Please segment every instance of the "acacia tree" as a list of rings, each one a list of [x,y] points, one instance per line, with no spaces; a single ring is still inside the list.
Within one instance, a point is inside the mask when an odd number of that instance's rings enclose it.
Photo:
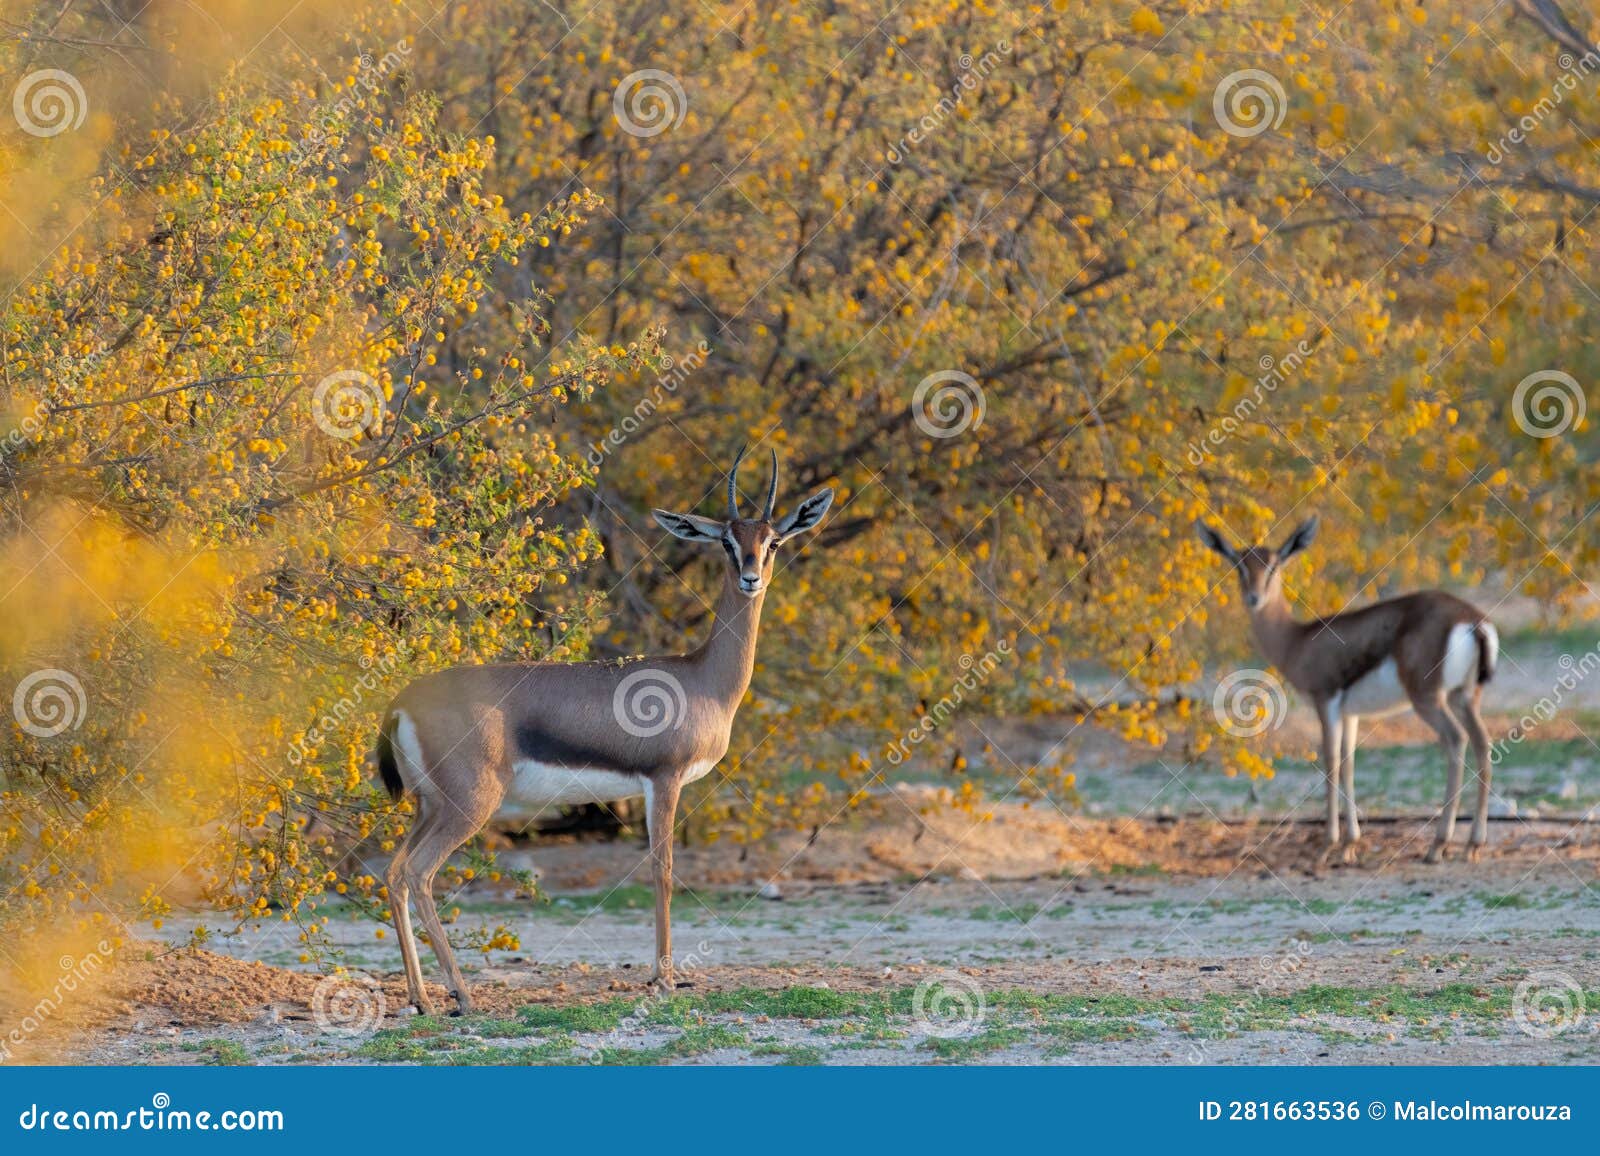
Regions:
[[[592,531],[553,516],[591,473],[581,458],[564,452],[548,423],[619,369],[637,373],[652,364],[654,340],[549,343],[549,296],[526,276],[528,254],[561,249],[601,201],[576,190],[538,211],[514,211],[485,185],[493,142],[440,129],[435,102],[408,84],[403,70],[352,59],[351,74],[331,79],[292,51],[274,59],[285,88],[239,72],[197,109],[165,109],[166,126],[119,136],[88,171],[95,210],[22,274],[0,317],[7,438],[0,446],[0,581],[5,610],[0,659],[13,700],[0,801],[0,886],[9,922],[68,932],[137,912],[159,918],[173,896],[199,893],[241,918],[296,917],[314,940],[319,896],[335,890],[382,910],[383,889],[358,853],[395,836],[403,823],[376,800],[364,766],[383,703],[409,674],[443,665],[497,658],[568,658],[586,653],[596,598],[569,581],[601,548]],[[51,172],[53,135],[8,140],[7,173]],[[496,274],[521,268],[518,291],[506,291]]]
[[[647,0],[606,7],[494,5],[445,13],[417,66],[448,109],[497,135],[497,169],[513,200],[535,203],[579,185],[604,191],[608,206],[580,244],[586,260],[543,272],[561,287],[557,332],[668,318],[670,351],[708,350],[686,378],[611,389],[583,411],[580,446],[601,464],[593,521],[607,545],[602,587],[617,590],[602,646],[665,645],[706,621],[704,563],[643,531],[650,506],[673,502],[748,437],[785,453],[785,493],[828,482],[843,490],[836,516],[782,580],[733,759],[739,832],[815,817],[821,786],[797,794],[799,782],[864,784],[933,701],[1056,715],[1110,725],[1130,739],[1215,751],[1229,769],[1269,770],[1246,744],[1216,742],[1215,719],[1189,706],[1211,647],[1207,607],[1231,598],[1187,531],[1204,514],[1255,540],[1315,506],[1325,515],[1316,575],[1297,575],[1299,598],[1325,610],[1402,583],[1500,581],[1560,605],[1579,595],[1596,546],[1579,528],[1596,498],[1590,425],[1530,432],[1528,374],[1556,369],[1555,423],[1587,394],[1583,327],[1597,298],[1584,282],[1592,77],[1542,124],[1539,151],[1495,168],[1487,159],[1498,137],[1560,78],[1544,27],[1509,12],[1488,36],[1466,13],[1360,0],[1325,25],[1289,6],[1107,4],[1012,7],[830,4],[826,16],[778,2],[712,5],[702,18]],[[967,664],[1004,642],[1014,655],[977,687],[964,686]],[[924,748],[942,766],[964,761],[950,728]],[[991,755],[1029,793],[1056,768],[1015,766]],[[707,805],[696,814],[714,826],[730,813]]]

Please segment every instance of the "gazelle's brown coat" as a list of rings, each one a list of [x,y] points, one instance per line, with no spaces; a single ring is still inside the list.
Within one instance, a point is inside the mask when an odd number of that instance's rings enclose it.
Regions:
[[[449,856],[500,811],[524,814],[573,803],[645,796],[655,898],[655,979],[667,988],[673,984],[670,921],[673,826],[682,787],[706,775],[726,752],[735,715],[752,676],[762,604],[780,544],[818,524],[832,502],[832,490],[818,491],[775,526],[772,517],[777,485],[776,455],[765,511],[759,519],[739,518],[734,481],[743,450],[729,475],[729,520],[655,511],[657,522],[681,539],[722,544],[728,563],[709,639],[689,655],[594,662],[511,664],[457,667],[420,678],[400,693],[387,713],[376,750],[381,775],[393,798],[415,795],[418,817],[388,868],[387,883],[411,999],[420,1010],[429,1010],[409,909],[413,902],[461,1012],[471,1010],[467,986],[451,950],[431,892],[434,876]]]
[[[1491,770],[1488,735],[1480,714],[1481,687],[1491,678],[1498,653],[1498,635],[1486,616],[1464,600],[1440,591],[1425,591],[1381,601],[1364,608],[1302,622],[1293,620],[1283,592],[1282,565],[1312,542],[1318,521],[1313,517],[1296,529],[1281,548],[1258,546],[1236,550],[1214,528],[1196,522],[1201,541],[1228,560],[1237,573],[1256,639],[1266,657],[1315,706],[1322,729],[1322,759],[1326,778],[1329,851],[1340,846],[1339,798],[1342,784],[1349,835],[1343,856],[1352,861],[1360,835],[1354,792],[1353,766],[1359,717],[1382,717],[1410,707],[1436,731],[1446,758],[1447,789],[1436,838],[1427,856],[1430,862],[1443,856],[1454,831],[1467,743],[1472,746],[1480,784],[1469,844],[1469,857],[1475,860],[1487,837],[1487,812]]]

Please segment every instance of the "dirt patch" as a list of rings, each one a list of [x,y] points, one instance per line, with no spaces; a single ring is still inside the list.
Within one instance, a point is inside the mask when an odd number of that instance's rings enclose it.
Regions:
[[[712,888],[798,881],[835,884],[886,883],[942,878],[999,882],[1100,873],[1159,872],[1176,876],[1215,877],[1250,867],[1280,872],[1319,870],[1324,843],[1319,823],[1265,818],[1228,823],[1205,820],[1150,821],[1127,818],[1096,819],[1067,815],[1046,803],[996,804],[971,813],[942,805],[943,792],[931,787],[899,786],[876,797],[869,811],[839,818],[813,834],[778,834],[760,848],[739,849],[723,845],[683,848],[674,855],[677,878],[688,887]],[[641,843],[620,840],[606,843],[569,841],[501,855],[506,864],[533,868],[551,890],[564,891],[604,888],[647,880],[647,857]],[[1556,853],[1592,873],[1600,859],[1600,823],[1518,822],[1495,824],[1484,858],[1509,864]],[[1383,870],[1420,858],[1433,836],[1425,819],[1368,821],[1360,861],[1367,870]]]

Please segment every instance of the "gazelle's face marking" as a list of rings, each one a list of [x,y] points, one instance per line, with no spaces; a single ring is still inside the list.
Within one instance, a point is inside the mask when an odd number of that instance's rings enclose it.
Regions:
[[[1279,551],[1269,547],[1256,546],[1243,551],[1234,565],[1245,606],[1253,611],[1282,596],[1282,571]]]
[[[1242,598],[1248,610],[1253,613],[1280,600],[1283,594],[1283,566],[1294,556],[1307,548],[1314,539],[1317,527],[1317,517],[1313,515],[1294,530],[1281,548],[1260,545],[1239,549],[1234,547],[1216,530],[1202,522],[1197,522],[1195,528],[1200,539],[1206,546],[1226,559],[1233,568],[1239,580]]]
[[[729,475],[727,498],[729,517],[723,520],[656,509],[652,512],[656,522],[671,534],[686,541],[719,544],[723,550],[733,586],[742,595],[753,598],[762,594],[772,579],[778,546],[816,527],[832,504],[833,490],[827,486],[802,501],[791,513],[774,521],[774,507],[778,492],[778,463],[775,451],[772,456],[772,473],[762,518],[749,519],[739,516],[734,478],[745,451],[741,450]]]
[[[741,519],[724,524],[721,542],[728,564],[733,572],[736,588],[747,597],[753,597],[763,592],[771,580],[780,537],[768,521]]]

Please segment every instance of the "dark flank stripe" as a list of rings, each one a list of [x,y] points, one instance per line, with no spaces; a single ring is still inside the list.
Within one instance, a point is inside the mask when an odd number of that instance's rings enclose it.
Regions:
[[[601,770],[624,774],[645,774],[655,769],[654,766],[618,758],[615,752],[606,752],[569,741],[552,733],[535,722],[524,722],[516,728],[514,736],[517,758],[575,770],[584,769]]]

